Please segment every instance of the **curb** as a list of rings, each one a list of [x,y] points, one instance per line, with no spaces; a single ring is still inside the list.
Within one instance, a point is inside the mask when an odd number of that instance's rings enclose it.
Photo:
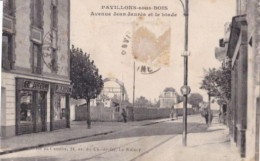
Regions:
[[[57,141],[52,142],[50,143],[34,145],[34,146],[23,147],[14,149],[8,150],[1,152],[0,151],[0,155],[8,154],[16,152],[28,150],[42,147],[47,146],[63,143],[67,142],[72,141],[83,139],[96,136],[106,135],[117,132],[120,132],[120,129],[119,131],[113,130],[115,131],[111,131],[100,133],[95,134],[86,136],[79,137],[73,138]],[[165,122],[170,120],[163,120],[161,121],[153,122],[140,125],[138,126],[146,126],[160,123]]]
[[[152,122],[140,125],[141,126],[146,126],[160,123],[170,121],[168,120],[164,120],[160,121]]]
[[[1,152],[0,151],[0,155],[8,154],[16,152],[28,150],[42,147],[47,146],[63,143],[67,142],[72,141],[83,139],[95,136],[105,135],[110,134],[115,132],[117,131],[107,131],[109,132],[105,132],[91,135],[87,136],[80,137],[67,139],[66,140],[62,140],[49,143],[44,144],[40,144],[33,146],[19,148],[8,150]]]

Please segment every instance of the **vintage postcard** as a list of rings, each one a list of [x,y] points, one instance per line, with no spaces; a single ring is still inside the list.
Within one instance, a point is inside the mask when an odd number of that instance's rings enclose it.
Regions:
[[[2,32],[1,40],[1,64],[0,157],[1,161],[154,161],[259,161],[260,101],[260,2],[255,0],[107,0],[0,0],[0,24]]]

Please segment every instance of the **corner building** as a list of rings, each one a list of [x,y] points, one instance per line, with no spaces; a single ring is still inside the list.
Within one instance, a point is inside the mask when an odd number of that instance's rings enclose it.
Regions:
[[[2,45],[2,73],[1,96],[1,138],[24,134],[48,131],[70,127],[70,107],[69,98],[72,89],[70,85],[70,59],[69,55],[70,39],[70,0],[4,0],[3,14]]]

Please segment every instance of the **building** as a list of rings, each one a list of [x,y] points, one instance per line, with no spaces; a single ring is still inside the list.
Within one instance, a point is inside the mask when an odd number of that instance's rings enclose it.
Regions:
[[[257,1],[237,0],[237,15],[232,18],[230,33],[226,55],[230,61],[231,67],[231,101],[228,106],[229,126],[232,139],[231,139],[234,146],[238,148],[242,158],[246,158],[243,160],[258,161],[259,159],[259,153],[260,109],[260,31],[260,3]]]
[[[170,87],[166,87],[168,88],[165,88],[163,92],[159,97],[160,104],[160,108],[171,108],[172,106],[173,105],[178,103],[178,95],[174,88]]]
[[[226,22],[228,23],[225,23],[224,28],[224,38],[220,39],[219,42],[219,47],[216,47],[215,50],[215,58],[222,62],[222,66],[224,67],[228,67],[227,66],[230,60],[228,56],[227,55],[228,46],[229,38],[230,34],[231,26],[230,22]]]
[[[71,91],[70,80],[69,50],[70,42],[70,0],[4,0],[3,17],[2,52],[2,73],[1,96],[1,137],[8,137],[22,134],[46,131],[51,131],[57,129],[70,127],[69,114],[70,114],[69,99]]]

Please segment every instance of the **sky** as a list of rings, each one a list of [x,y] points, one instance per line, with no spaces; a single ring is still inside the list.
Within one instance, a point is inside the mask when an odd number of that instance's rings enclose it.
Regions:
[[[135,97],[144,96],[152,101],[158,100],[161,93],[166,87],[173,87],[180,95],[180,89],[183,84],[183,58],[181,55],[184,50],[184,19],[182,6],[179,0],[102,0],[71,0],[71,43],[90,54],[90,58],[94,60],[97,67],[104,78],[111,77],[116,78],[124,83],[131,103],[133,92],[133,65],[136,61],[136,70],[139,65],[152,65],[154,70],[161,69],[152,74],[141,74],[139,70],[136,72],[135,83],[136,88],[135,93]],[[219,67],[221,63],[215,59],[215,49],[218,45],[219,39],[224,37],[224,24],[231,21],[232,17],[235,16],[235,1],[231,0],[191,0],[189,3],[189,37],[188,41],[190,54],[188,64],[188,84],[191,88],[191,93],[199,93],[204,97],[204,101],[208,100],[206,91],[199,89],[204,74],[203,69],[215,67]],[[166,45],[164,52],[165,57],[158,60],[164,60],[156,63],[151,62],[150,57],[141,62],[132,54],[136,51],[140,54],[146,53],[162,54],[159,52],[152,52],[159,46],[163,45],[157,41],[170,28],[170,34],[164,36]],[[138,50],[135,48],[137,39],[134,35],[140,27],[145,28],[144,39],[141,35],[137,38],[143,40],[148,37],[155,40],[150,42],[144,40],[139,46]],[[140,13],[147,15],[135,16],[113,16],[115,11],[117,14]],[[127,7],[131,6],[144,7],[140,10],[128,9],[113,9],[114,6],[119,7]],[[105,14],[112,14],[109,16],[93,16],[93,14]],[[174,16],[162,16],[162,14],[171,14]],[[129,39],[128,43],[123,42],[124,38]],[[112,86],[111,83],[106,83],[105,86]],[[104,8],[108,6],[112,6],[110,9]],[[121,48],[123,44],[126,44],[125,48]],[[157,8],[161,6],[159,10],[154,8]],[[153,15],[148,16],[151,12]],[[161,16],[154,16],[156,14]]]

